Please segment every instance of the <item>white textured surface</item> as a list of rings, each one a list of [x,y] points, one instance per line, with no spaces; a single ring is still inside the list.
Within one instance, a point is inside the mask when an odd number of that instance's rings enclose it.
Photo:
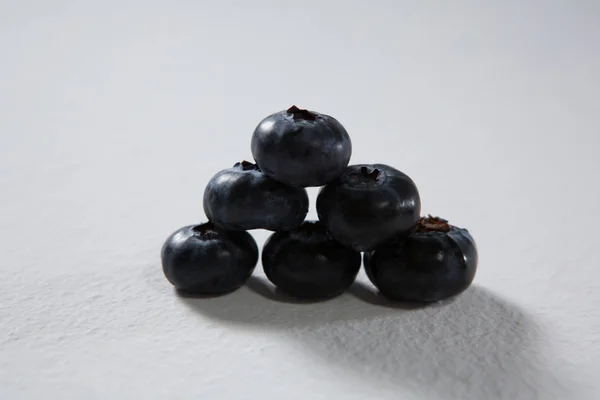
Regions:
[[[0,388],[0,399],[68,398],[221,399],[600,399],[600,288],[597,256],[600,194],[597,177],[600,118],[600,12],[597,1],[424,2],[410,1],[199,2],[185,1],[23,1],[0,1]],[[249,156],[250,133],[261,118],[293,103],[334,115],[348,128],[354,143],[353,162],[388,162],[412,176],[420,187],[425,211],[441,215],[471,230],[479,245],[480,263],[475,285],[455,301],[422,310],[395,309],[380,302],[363,279],[345,296],[322,304],[291,304],[275,300],[259,268],[249,286],[227,297],[208,300],[178,298],[162,276],[158,254],[163,240],[177,227],[203,219],[200,196],[211,174]],[[267,233],[254,232],[260,243]]]

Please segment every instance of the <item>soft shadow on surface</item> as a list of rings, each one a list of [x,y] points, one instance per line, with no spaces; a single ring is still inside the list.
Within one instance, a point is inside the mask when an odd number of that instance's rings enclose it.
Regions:
[[[246,285],[249,289],[255,293],[269,300],[281,303],[296,304],[312,304],[325,303],[334,299],[305,300],[295,298],[283,293],[266,282],[266,280],[251,276]]]
[[[531,319],[516,306],[483,288],[474,286],[456,298],[429,306],[391,303],[377,295],[369,285],[359,281],[350,289],[349,293],[322,303],[306,303],[298,302],[276,292],[264,278],[253,277],[247,286],[230,295],[218,298],[206,299],[180,298],[184,303],[202,315],[226,322],[264,329],[279,330],[291,339],[299,341],[316,356],[336,366],[359,374],[360,378],[410,388],[428,398],[492,399],[501,398],[537,398],[540,394],[537,390],[548,376],[536,366],[536,347],[539,331]]]

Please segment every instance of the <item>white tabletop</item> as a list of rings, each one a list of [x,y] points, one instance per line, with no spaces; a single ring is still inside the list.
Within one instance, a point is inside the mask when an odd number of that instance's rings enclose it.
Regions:
[[[377,399],[600,399],[600,267],[597,262],[600,193],[597,176],[600,121],[600,7],[594,2],[363,1],[88,1],[0,1],[0,399],[9,399]],[[424,213],[439,215],[472,232],[480,251],[479,269],[472,288],[452,301],[422,309],[407,309],[381,301],[361,271],[358,282],[347,294],[325,303],[293,304],[273,292],[259,264],[250,283],[234,294],[214,299],[181,299],[163,277],[158,253],[165,238],[177,228],[203,220],[202,193],[212,174],[250,156],[250,136],[264,116],[293,104],[333,115],[344,124],[353,139],[353,163],[387,162],[411,176],[420,188]],[[256,230],[253,234],[260,246],[269,233]],[[314,218],[316,189],[312,189],[310,217]]]

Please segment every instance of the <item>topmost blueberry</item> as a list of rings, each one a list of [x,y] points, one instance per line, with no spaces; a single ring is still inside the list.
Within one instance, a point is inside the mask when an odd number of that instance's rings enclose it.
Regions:
[[[257,164],[264,173],[271,178],[291,186],[299,187],[322,186],[340,176],[348,164],[351,156],[352,148],[350,137],[342,125],[334,118],[330,116],[292,106],[287,110],[278,112],[267,117],[261,121],[255,130],[252,138],[251,147],[253,156]]]

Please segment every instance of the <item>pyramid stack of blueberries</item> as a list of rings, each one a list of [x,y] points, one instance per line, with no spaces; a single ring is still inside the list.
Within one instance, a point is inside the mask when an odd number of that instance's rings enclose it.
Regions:
[[[275,113],[262,120],[252,134],[251,149],[255,163],[243,161],[217,173],[206,186],[203,203],[208,222],[179,229],[166,240],[161,253],[163,270],[167,279],[180,291],[200,295],[222,295],[238,289],[249,279],[258,261],[258,246],[247,230],[262,229],[273,231],[262,249],[262,263],[266,276],[280,292],[296,298],[314,300],[331,298],[341,294],[353,284],[363,260],[366,274],[381,295],[393,300],[421,302],[434,302],[459,294],[470,285],[476,272],[478,255],[475,243],[468,231],[448,224],[446,220],[436,217],[420,217],[421,201],[416,185],[405,173],[385,164],[349,165],[352,149],[350,137],[344,127],[333,117],[293,106],[287,110]],[[305,187],[321,187],[316,204],[319,221],[304,221],[310,205]]]

